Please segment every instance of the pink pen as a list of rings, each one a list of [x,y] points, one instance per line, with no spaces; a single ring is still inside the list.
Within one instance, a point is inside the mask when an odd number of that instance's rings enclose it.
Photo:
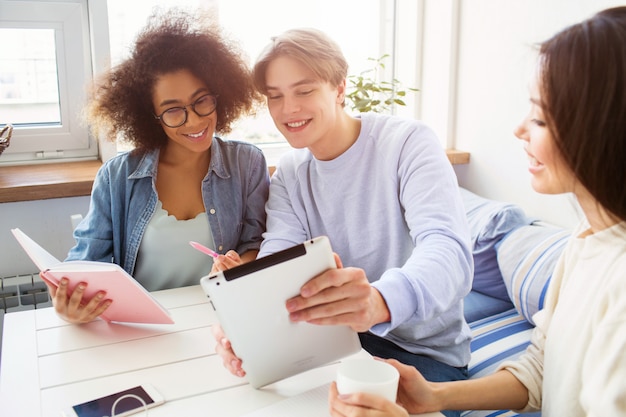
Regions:
[[[220,255],[218,253],[210,249],[199,243],[194,241],[189,241],[190,245],[194,248],[201,252],[210,256],[214,258],[216,258]]]

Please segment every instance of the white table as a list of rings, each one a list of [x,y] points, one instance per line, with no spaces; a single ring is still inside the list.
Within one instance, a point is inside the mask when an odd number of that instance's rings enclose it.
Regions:
[[[256,390],[249,386],[243,379],[233,376],[223,367],[220,357],[214,353],[215,342],[210,328],[216,321],[216,316],[201,288],[194,286],[152,293],[170,312],[176,324],[168,325],[108,324],[100,320],[84,325],[71,325],[58,318],[52,307],[5,314],[0,381],[0,415],[10,417],[61,416],[60,411],[72,404],[79,403],[143,383],[150,383],[165,397],[165,403],[149,410],[149,417],[201,416],[238,417],[326,384],[335,379],[336,363],[315,369]],[[434,417],[442,414],[432,413],[424,416]]]

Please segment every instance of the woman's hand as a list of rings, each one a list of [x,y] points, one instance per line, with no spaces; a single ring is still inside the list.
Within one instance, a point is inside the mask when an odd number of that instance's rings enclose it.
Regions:
[[[96,295],[89,300],[83,298],[87,284],[83,282],[77,284],[73,290],[71,295],[68,295],[68,284],[69,282],[67,278],[62,278],[58,287],[48,286],[48,287],[55,310],[60,317],[69,322],[77,324],[90,322],[94,320],[99,316],[109,307],[112,302],[110,299],[105,299],[106,292],[102,291],[97,292]]]
[[[399,371],[400,375],[397,399],[397,404],[389,401],[382,397],[364,393],[357,393],[346,395],[339,395],[334,381],[331,385],[329,396],[330,409],[332,417],[357,417],[361,416],[376,417],[405,417],[410,414],[419,414],[434,411],[438,411],[442,409],[435,393],[435,384],[427,381],[413,366],[403,364],[393,359],[382,360],[392,365]]]
[[[365,393],[357,393],[342,395],[338,394],[336,383],[332,381],[329,393],[329,403],[331,416],[336,417],[409,417],[408,411],[397,404],[392,402],[381,396]]]
[[[211,274],[218,273],[216,272],[228,270],[240,265],[244,262],[237,252],[233,250],[229,250],[226,254],[220,255],[214,259]]]
[[[400,374],[397,401],[400,404],[411,414],[418,414],[435,411],[439,411],[443,409],[436,395],[435,383],[427,381],[415,367],[403,364],[395,359],[385,359],[384,361],[392,365],[398,370]]]

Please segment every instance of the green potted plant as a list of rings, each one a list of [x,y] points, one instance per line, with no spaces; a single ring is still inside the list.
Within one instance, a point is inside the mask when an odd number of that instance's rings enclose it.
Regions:
[[[349,92],[346,96],[346,104],[351,110],[359,112],[367,112],[390,113],[394,105],[407,106],[403,99],[407,94],[407,92],[416,92],[420,90],[409,87],[404,87],[400,81],[394,78],[390,81],[379,81],[379,72],[385,69],[385,60],[390,56],[386,54],[378,58],[367,58],[373,63],[372,68],[363,71],[357,75],[349,75],[347,79]]]

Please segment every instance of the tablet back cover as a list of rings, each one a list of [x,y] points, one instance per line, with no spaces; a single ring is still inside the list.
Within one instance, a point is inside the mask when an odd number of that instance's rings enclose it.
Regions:
[[[315,325],[303,322],[291,323],[285,304],[286,300],[298,294],[302,285],[327,269],[336,268],[331,246],[327,237],[318,237],[291,248],[220,273],[203,277],[201,284],[216,311],[221,325],[228,336],[236,353],[242,360],[248,382],[256,388],[337,360],[357,352],[361,349],[357,333],[347,326]]]

